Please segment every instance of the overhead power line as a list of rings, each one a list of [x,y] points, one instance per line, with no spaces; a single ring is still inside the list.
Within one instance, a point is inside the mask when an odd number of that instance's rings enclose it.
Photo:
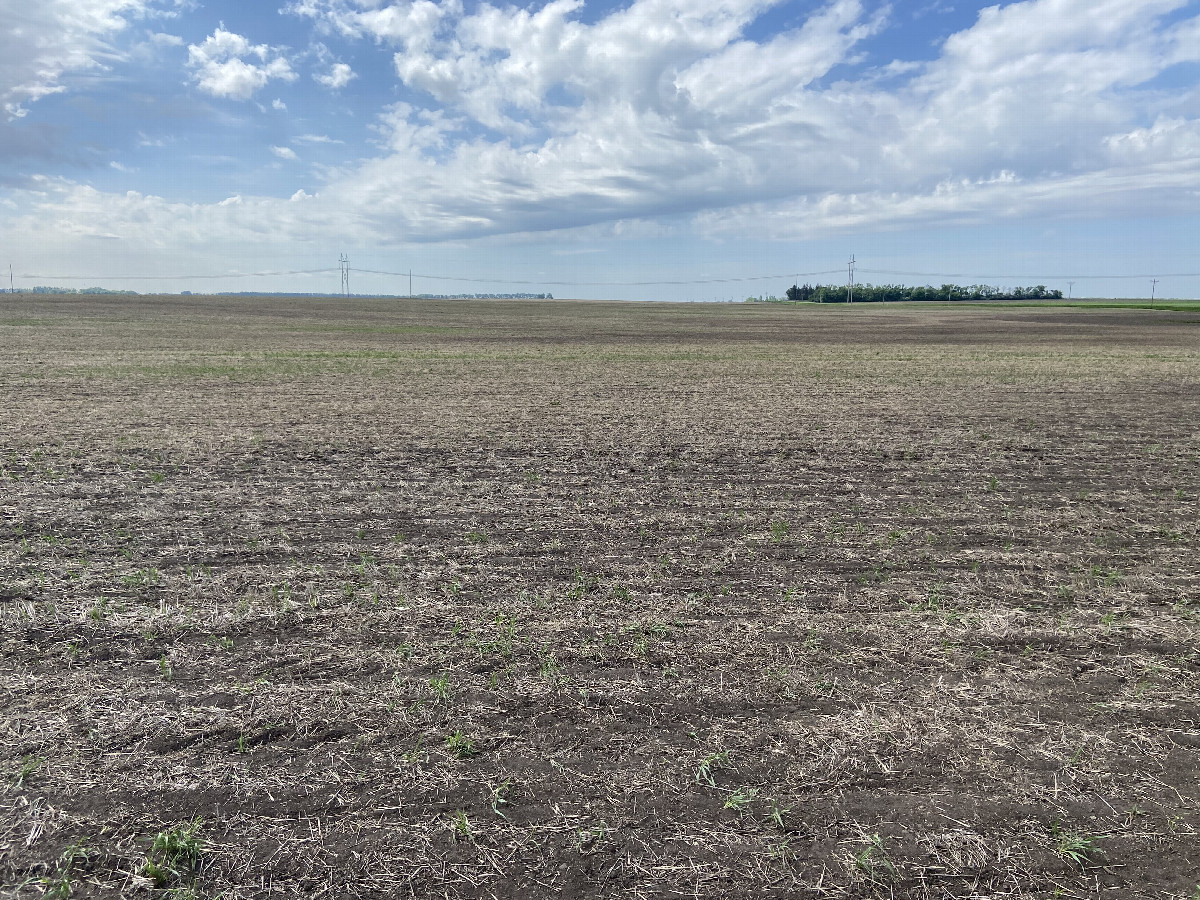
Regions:
[[[137,280],[141,281],[164,280],[213,280],[258,277],[327,274],[338,272],[338,268],[327,268],[323,269],[279,271],[269,271],[244,273],[164,275],[76,275],[38,274],[23,274],[16,276],[25,279],[39,279],[61,281],[80,281],[117,280],[124,281]]]
[[[382,271],[354,268],[355,273],[387,276],[418,278],[429,280],[470,283],[516,285],[568,286],[680,286],[704,284],[720,284],[770,280],[783,280],[841,273],[840,269],[815,272],[721,278],[681,280],[633,281],[565,281],[543,280],[518,280],[502,278],[483,278]]]

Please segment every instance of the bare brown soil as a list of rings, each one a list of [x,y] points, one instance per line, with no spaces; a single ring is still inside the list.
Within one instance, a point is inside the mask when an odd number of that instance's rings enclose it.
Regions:
[[[1200,424],[1200,313],[1131,310],[716,306],[4,296],[0,314],[0,893],[17,897],[912,897],[1200,898]]]

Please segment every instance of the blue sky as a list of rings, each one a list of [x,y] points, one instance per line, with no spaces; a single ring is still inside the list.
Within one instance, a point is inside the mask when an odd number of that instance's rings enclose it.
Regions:
[[[356,292],[403,292],[408,279],[359,271],[414,272],[417,292],[549,290],[559,296],[716,300],[783,291],[794,280],[837,282],[853,252],[861,282],[1045,284],[1086,296],[1147,296],[1154,276],[1159,296],[1200,297],[1200,242],[1200,0],[1036,0],[988,5],[955,0],[787,2],[764,0],[635,0],[626,4],[565,0],[520,6],[463,0],[45,0],[0,2],[0,267],[12,264],[19,286],[94,284],[143,290],[337,290],[339,253],[350,256]]]

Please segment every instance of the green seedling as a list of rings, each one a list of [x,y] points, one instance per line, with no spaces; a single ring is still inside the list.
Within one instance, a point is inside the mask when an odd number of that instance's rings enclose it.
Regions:
[[[474,740],[460,731],[456,731],[446,738],[446,746],[448,751],[460,758],[467,758],[478,754]]]
[[[30,754],[22,757],[22,761],[14,781],[15,788],[23,788],[31,776],[40,768],[43,763],[43,758]]]
[[[471,825],[465,811],[459,810],[451,818],[450,825],[455,841],[470,840],[473,836]]]
[[[508,796],[512,788],[512,778],[506,780],[498,786],[492,789],[491,794],[491,810],[502,818],[508,818],[499,808],[509,803]]]
[[[790,812],[790,807],[781,807],[777,799],[773,798],[770,801],[771,806],[769,816],[772,822],[782,831],[787,831],[784,816]]]
[[[576,849],[583,850],[590,847],[598,841],[603,839],[608,832],[608,828],[607,823],[602,821],[596,826],[589,828],[579,828],[576,833]]]
[[[773,541],[778,542],[782,541],[789,533],[790,529],[787,522],[780,520],[771,521],[770,527]]]
[[[754,788],[746,788],[734,791],[724,802],[723,808],[733,810],[740,813],[758,796],[758,790]]]
[[[575,598],[581,598],[595,590],[598,586],[598,579],[594,576],[587,573],[581,567],[576,566],[574,570],[572,587],[569,593],[569,595]]]
[[[71,896],[71,882],[74,865],[81,860],[86,861],[88,853],[85,847],[86,838],[82,838],[65,850],[59,859],[57,869],[54,875],[41,878],[43,890],[42,897],[54,900],[65,900]]]
[[[449,703],[451,692],[451,676],[449,672],[445,672],[440,675],[429,679],[429,684],[436,702],[444,704]]]
[[[715,787],[714,772],[730,767],[730,751],[722,751],[722,752],[710,754],[702,760],[697,770],[695,778],[696,782]]]
[[[868,840],[868,845],[858,854],[853,859],[854,867],[872,882],[884,882],[894,880],[898,873],[894,864],[890,859],[883,845],[880,834],[874,834]]]
[[[542,656],[540,671],[541,676],[546,679],[552,681],[559,681],[562,677],[560,668],[552,652],[545,651]]]

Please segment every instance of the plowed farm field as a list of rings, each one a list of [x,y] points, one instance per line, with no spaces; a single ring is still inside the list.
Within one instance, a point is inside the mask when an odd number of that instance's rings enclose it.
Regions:
[[[0,297],[0,896],[31,897],[327,898],[1200,898],[1200,311],[944,306],[812,306],[8,295]]]

